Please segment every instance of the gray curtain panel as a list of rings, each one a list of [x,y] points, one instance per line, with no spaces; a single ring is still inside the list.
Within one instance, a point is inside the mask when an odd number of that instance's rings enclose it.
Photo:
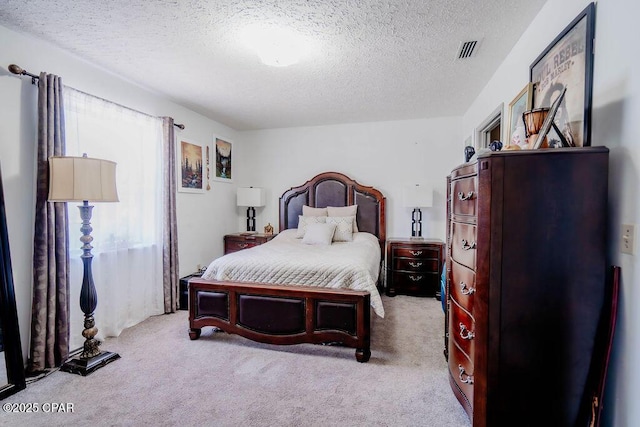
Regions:
[[[69,263],[68,248],[69,244],[67,207],[65,203],[47,203],[49,184],[48,157],[65,155],[65,130],[63,102],[63,86],[60,77],[41,72],[38,84],[38,131],[36,201],[33,266],[33,293],[30,354],[28,370],[33,373],[60,366],[69,356]]]
[[[179,278],[178,245],[176,202],[177,181],[176,172],[176,149],[174,129],[174,120],[169,117],[163,117],[163,154],[164,196],[163,255],[163,272],[164,304],[165,314],[174,312],[178,309],[179,293],[178,295]]]

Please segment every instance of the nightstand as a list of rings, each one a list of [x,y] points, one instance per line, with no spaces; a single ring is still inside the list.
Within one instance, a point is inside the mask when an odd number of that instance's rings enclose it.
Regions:
[[[192,278],[197,277],[201,277],[205,270],[199,271],[186,276],[179,279],[179,310],[188,310],[188,281]]]
[[[400,294],[435,297],[440,288],[440,279],[442,268],[444,249],[444,242],[437,239],[424,239],[392,238],[387,240],[386,257],[386,295],[393,296]]]
[[[251,234],[241,233],[236,233],[232,234],[224,235],[224,253],[227,254],[263,244],[275,237],[275,234],[271,234],[255,233]]]

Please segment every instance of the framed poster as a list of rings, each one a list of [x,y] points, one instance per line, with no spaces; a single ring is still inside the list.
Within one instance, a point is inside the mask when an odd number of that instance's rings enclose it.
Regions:
[[[180,169],[178,173],[178,191],[182,192],[199,193],[203,193],[203,168],[205,152],[205,148],[203,145],[183,139],[178,139],[178,150],[180,158]]]
[[[593,75],[593,50],[595,7],[591,2],[552,42],[530,67],[530,82],[536,85],[533,94],[533,108],[549,108],[553,102],[566,87],[566,92],[554,119],[555,125],[564,136],[569,145],[578,147],[590,145],[591,112]],[[550,147],[557,146],[560,140],[557,136],[556,130],[552,128],[547,136]]]
[[[509,104],[508,115],[508,120],[506,128],[507,133],[505,137],[506,145],[518,145],[522,147],[527,146],[525,125],[523,119],[523,113],[532,108],[533,88],[533,83],[528,83]]]
[[[232,143],[226,139],[215,137],[214,139],[215,161],[215,170],[214,179],[219,181],[228,182],[232,182]]]

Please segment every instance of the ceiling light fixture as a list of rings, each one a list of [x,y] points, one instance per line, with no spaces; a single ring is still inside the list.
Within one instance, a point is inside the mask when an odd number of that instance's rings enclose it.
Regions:
[[[302,37],[297,33],[288,29],[269,27],[256,26],[252,27],[247,27],[243,35],[244,42],[257,53],[263,63],[270,66],[282,67],[292,65],[298,62],[307,52],[306,44]]]

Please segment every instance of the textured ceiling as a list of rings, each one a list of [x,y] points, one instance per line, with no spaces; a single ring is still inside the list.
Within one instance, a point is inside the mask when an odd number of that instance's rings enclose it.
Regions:
[[[220,0],[108,0],[1,0],[0,5],[0,25],[44,39],[93,63],[166,96],[178,103],[238,130],[437,117],[463,114],[542,6],[547,0]],[[239,39],[246,26],[257,24],[286,27],[304,36],[312,52],[297,64],[283,68],[266,66]],[[457,61],[456,54],[460,43],[468,40],[481,40],[473,57]],[[48,70],[27,70],[34,73]]]

